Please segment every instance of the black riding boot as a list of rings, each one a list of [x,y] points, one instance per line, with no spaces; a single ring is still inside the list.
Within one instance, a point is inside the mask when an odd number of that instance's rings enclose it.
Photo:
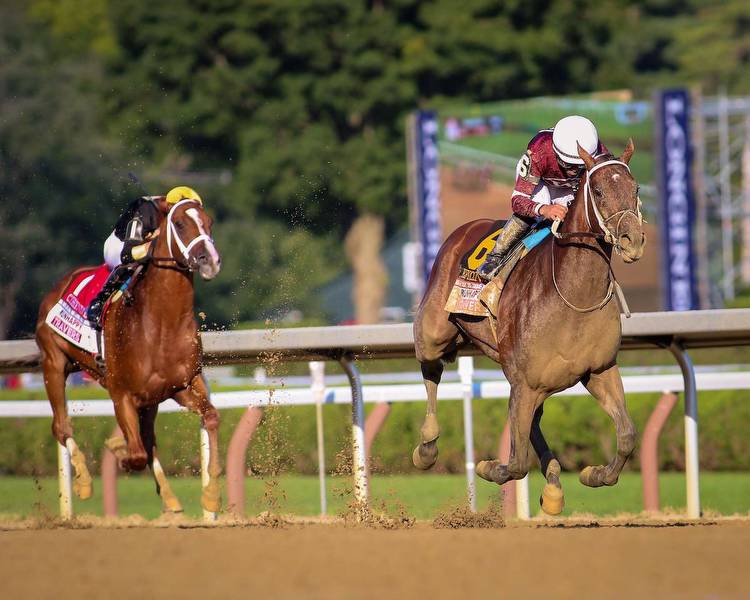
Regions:
[[[101,330],[102,326],[101,319],[104,306],[109,298],[125,281],[132,271],[129,265],[123,265],[121,264],[113,269],[100,292],[94,299],[87,310],[87,318],[97,330]]]
[[[483,263],[477,270],[478,274],[487,281],[491,280],[497,273],[502,266],[510,250],[527,234],[531,227],[530,224],[515,215],[513,215],[506,223],[501,233],[496,241],[495,246],[487,255]]]

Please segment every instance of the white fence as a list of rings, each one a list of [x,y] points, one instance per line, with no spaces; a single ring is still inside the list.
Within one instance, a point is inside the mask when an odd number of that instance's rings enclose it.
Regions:
[[[351,383],[351,391],[339,401],[352,401],[352,438],[356,497],[366,503],[368,485],[365,465],[363,391],[355,360],[414,356],[414,342],[411,324],[388,325],[209,332],[202,334],[205,364],[234,364],[252,362],[271,357],[275,360],[338,360]],[[687,494],[687,515],[692,518],[700,517],[697,420],[697,388],[694,368],[687,352],[687,348],[750,345],[750,309],[633,314],[631,319],[622,318],[622,349],[649,348],[659,347],[669,349],[675,357],[682,371],[685,402],[685,431]],[[0,342],[0,372],[22,372],[39,369],[38,351],[33,340]],[[441,387],[441,398],[458,391],[447,384]],[[463,354],[479,354],[478,350],[469,347]],[[332,390],[334,401],[345,391]],[[248,403],[247,396],[241,402]]]
[[[466,455],[467,497],[472,508],[476,508],[476,486],[474,470],[473,417],[471,400],[509,398],[510,387],[507,381],[477,382],[472,381],[473,359],[465,356],[461,361],[462,383],[442,383],[438,396],[440,401],[464,400],[464,446]],[[314,382],[312,388],[284,388],[271,391],[260,390],[212,393],[211,401],[218,409],[325,404],[352,404],[352,389],[347,387],[323,387],[322,391],[317,389]],[[365,385],[363,389],[363,402],[427,402],[423,384]],[[682,375],[672,374],[626,375],[622,380],[627,394],[671,391],[676,392],[685,391]],[[750,389],[750,372],[705,372],[696,374],[697,387],[702,390]],[[19,418],[52,417],[52,409],[47,401],[9,400],[0,402],[0,418]],[[70,415],[76,417],[114,416],[113,404],[109,399],[75,400],[67,402]],[[72,514],[72,506],[69,456],[60,445],[59,461],[61,504],[67,514]],[[523,480],[517,488],[516,516],[522,519],[529,518],[528,484]],[[160,405],[160,413],[182,412],[186,410],[171,399]],[[556,395],[561,396],[585,396],[589,392],[579,384]],[[321,473],[320,482],[321,512],[325,512],[325,491],[324,464],[320,461]],[[318,437],[318,457],[323,455],[322,438]],[[406,453],[415,440],[404,440]]]

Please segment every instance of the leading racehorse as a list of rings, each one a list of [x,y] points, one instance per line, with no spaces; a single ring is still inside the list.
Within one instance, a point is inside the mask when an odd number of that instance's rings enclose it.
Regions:
[[[130,293],[132,301],[114,301],[104,321],[103,340],[106,369],[101,367],[90,353],[78,348],[54,332],[45,322],[46,316],[82,268],[67,274],[41,302],[35,337],[40,350],[45,386],[53,411],[52,431],[59,443],[69,449],[75,473],[74,490],[84,500],[92,494],[91,479],[84,456],[74,440],[65,400],[65,381],[68,374],[83,369],[108,390],[114,404],[116,418],[125,438],[125,444],[112,446],[122,467],[131,470],[143,470],[148,464],[155,478],[166,511],[181,512],[180,503],[171,491],[157,459],[154,425],[159,403],[171,397],[184,407],[200,414],[209,437],[209,482],[203,490],[201,502],[205,510],[216,512],[220,506],[218,435],[219,415],[209,400],[207,389],[201,375],[201,345],[194,313],[193,272],[198,271],[204,280],[212,279],[219,273],[221,260],[211,237],[212,220],[197,200],[183,200],[170,207],[164,197],[157,200],[162,217],[158,235],[154,240],[152,257]]]
[[[563,506],[563,494],[559,479],[560,465],[548,447],[540,428],[544,399],[581,381],[614,421],[617,437],[617,454],[607,466],[587,466],[580,474],[581,483],[593,487],[615,484],[622,469],[634,448],[636,431],[626,408],[623,385],[615,360],[621,340],[621,326],[617,302],[611,301],[615,284],[610,264],[613,248],[628,264],[641,258],[645,243],[637,184],[627,165],[634,151],[631,139],[619,160],[609,155],[595,159],[579,146],[578,151],[586,166],[559,238],[550,236],[517,264],[492,312],[498,319],[449,314],[444,307],[459,271],[461,258],[487,234],[492,221],[477,220],[461,226],[449,236],[437,256],[414,325],[416,351],[427,390],[428,406],[420,441],[413,454],[414,465],[425,470],[435,463],[438,451],[437,390],[446,360],[452,360],[462,347],[472,343],[501,365],[511,386],[509,409],[511,448],[507,466],[495,460],[478,462],[476,469],[481,478],[500,484],[524,477],[528,471],[528,445],[531,440],[547,482],[541,500],[545,512],[558,515]]]

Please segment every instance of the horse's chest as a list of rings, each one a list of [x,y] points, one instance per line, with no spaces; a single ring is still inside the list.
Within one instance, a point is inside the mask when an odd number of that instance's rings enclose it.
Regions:
[[[515,368],[524,378],[531,387],[550,390],[563,389],[572,385],[588,372],[601,370],[612,363],[616,356],[620,341],[619,323],[604,319],[594,327],[588,322],[586,327],[577,327],[575,322],[568,321],[564,327],[542,327],[529,339],[519,347],[520,352],[508,358],[515,363]]]
[[[584,373],[593,370],[597,370],[611,363],[616,356],[621,339],[620,330],[617,325],[613,326],[604,322],[601,327],[589,328],[574,330],[565,342],[560,347],[560,353],[573,367],[573,372]]]

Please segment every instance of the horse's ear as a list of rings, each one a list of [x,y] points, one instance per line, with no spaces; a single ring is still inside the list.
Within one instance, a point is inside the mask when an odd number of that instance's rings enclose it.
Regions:
[[[577,143],[577,149],[579,157],[583,160],[587,170],[589,170],[593,167],[595,163],[594,159],[585,149],[581,147],[581,145]]]
[[[626,164],[628,164],[633,154],[635,149],[634,144],[632,138],[629,138],[628,143],[620,159],[620,160]]]

